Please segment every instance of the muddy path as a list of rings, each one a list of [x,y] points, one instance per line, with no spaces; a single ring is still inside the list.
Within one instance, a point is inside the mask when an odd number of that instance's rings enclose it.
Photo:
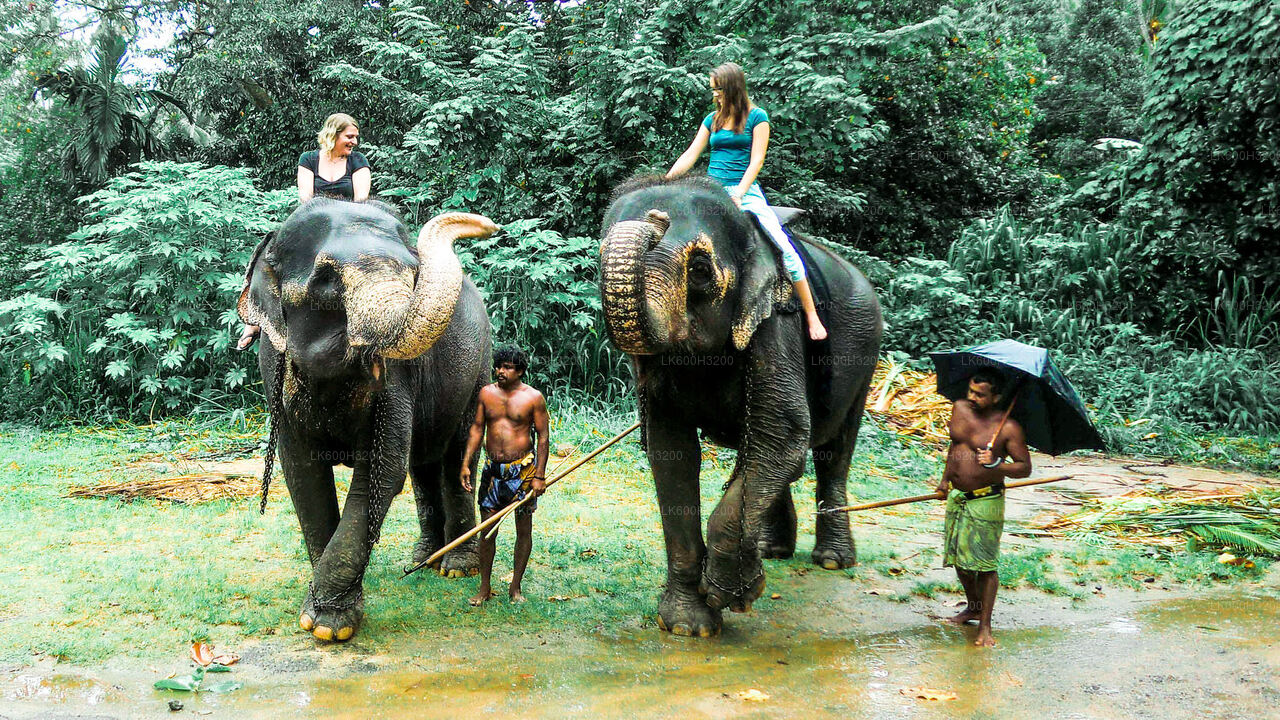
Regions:
[[[184,648],[139,658],[115,657],[93,666],[59,662],[46,654],[0,667],[0,718],[120,718],[174,716],[245,718],[451,718],[500,714],[516,718],[613,717],[643,718],[984,717],[1015,718],[1227,718],[1275,716],[1280,689],[1280,567],[1255,581],[1205,587],[1155,583],[1140,592],[1112,586],[1075,599],[1029,590],[1001,590],[994,624],[999,647],[990,652],[970,646],[976,628],[945,625],[935,616],[953,613],[959,596],[944,591],[931,598],[911,593],[913,584],[954,581],[952,572],[937,566],[908,578],[878,573],[829,573],[792,561],[769,563],[766,596],[746,615],[727,615],[723,636],[709,640],[676,637],[657,631],[649,617],[594,624],[594,630],[529,628],[490,607],[455,630],[429,635],[403,634],[374,645],[359,638],[345,646],[322,646],[296,629],[231,648],[243,658],[226,677],[244,684],[234,692],[189,694],[153,690],[155,680],[191,670]],[[1125,459],[1036,457],[1036,476],[1072,474],[1071,493],[1049,484],[1009,494],[1009,547],[1058,541],[1018,533],[1080,506],[1080,492],[1114,496],[1154,483],[1191,492],[1211,493],[1244,486],[1280,485],[1274,478]],[[936,546],[942,511],[940,504],[904,517],[904,510],[854,517],[855,536],[894,532],[893,545],[907,548]],[[137,473],[156,476],[205,472],[255,476],[262,460],[180,460],[136,463]],[[656,604],[662,572],[653,568],[653,599]]]
[[[1194,596],[1169,592],[1115,593],[1077,603],[1028,591],[1003,594],[996,618],[998,649],[986,651],[970,647],[974,627],[955,628],[930,617],[950,611],[952,598],[894,603],[869,594],[857,583],[823,573],[783,574],[770,589],[783,597],[759,603],[751,614],[730,618],[720,639],[677,638],[650,628],[629,627],[609,634],[522,633],[519,627],[494,627],[491,632],[412,640],[375,655],[355,645],[322,647],[299,635],[244,648],[234,675],[245,687],[229,694],[155,692],[150,684],[168,668],[183,668],[181,655],[155,666],[68,667],[46,662],[7,673],[0,683],[0,716],[11,718],[79,717],[124,718],[169,714],[166,702],[177,697],[185,706],[181,713],[200,717],[455,718],[470,715],[534,718],[593,717],[680,718],[945,717],[1212,718],[1271,717],[1280,699],[1280,602],[1273,581]],[[955,697],[926,701],[908,696],[921,688]]]

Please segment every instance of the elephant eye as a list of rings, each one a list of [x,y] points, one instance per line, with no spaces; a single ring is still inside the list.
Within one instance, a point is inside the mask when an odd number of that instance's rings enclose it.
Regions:
[[[690,259],[688,267],[688,281],[690,285],[696,288],[705,288],[711,285],[714,280],[714,270],[710,258],[701,253],[696,253]]]

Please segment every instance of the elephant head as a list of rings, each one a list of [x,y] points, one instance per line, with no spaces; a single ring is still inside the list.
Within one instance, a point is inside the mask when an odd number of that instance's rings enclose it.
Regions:
[[[293,361],[311,376],[335,376],[360,358],[379,364],[381,358],[401,360],[413,359],[428,351],[448,326],[461,290],[464,274],[451,246],[455,239],[486,236],[496,231],[496,225],[482,216],[459,213],[438,215],[421,228],[415,249],[403,224],[385,204],[316,199],[299,207],[255,252],[238,305],[241,320],[258,326],[277,351],[288,352]]]
[[[730,341],[737,350],[745,349],[759,323],[770,315],[778,286],[777,260],[721,187],[706,179],[686,179],[674,182],[644,179],[620,187],[605,219],[601,249],[601,292],[608,333],[620,349],[632,355],[648,355],[674,351],[704,353],[722,352]]]

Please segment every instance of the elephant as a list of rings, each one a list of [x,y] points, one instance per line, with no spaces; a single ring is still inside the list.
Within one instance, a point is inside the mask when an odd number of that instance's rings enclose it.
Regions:
[[[346,641],[355,634],[363,617],[363,576],[393,498],[401,492],[409,469],[421,533],[412,555],[416,562],[475,526],[474,498],[458,481],[479,388],[488,382],[491,351],[490,325],[480,294],[463,272],[451,244],[459,238],[485,237],[498,229],[487,217],[458,213],[436,216],[421,229],[415,247],[403,222],[388,204],[316,198],[302,204],[255,251],[237,307],[242,321],[262,327],[258,362],[272,413],[280,460],[314,574],[300,610],[299,625],[322,641]],[[440,563],[441,574],[464,575],[479,571],[474,540],[450,552]],[[332,468],[340,463],[354,468],[349,491],[340,514]]]
[[[657,610],[660,628],[682,635],[714,636],[722,629],[722,608],[746,612],[765,587],[762,558],[790,558],[796,545],[796,512],[788,486],[802,475],[808,450],[813,450],[819,508],[845,505],[847,474],[880,345],[883,324],[876,292],[855,266],[809,240],[802,244],[828,286],[830,299],[820,306],[829,334],[826,341],[810,342],[803,326],[803,315],[784,305],[794,291],[766,238],[717,183],[703,178],[667,179],[660,177],[634,177],[616,189],[601,226],[600,287],[607,332],[612,342],[631,357],[647,455],[655,483],[667,554],[667,582]],[[721,500],[709,517],[705,544],[701,533],[699,429],[708,441],[737,450],[737,459]],[[812,561],[828,570],[849,567],[855,563],[855,548],[847,516],[818,516]]]

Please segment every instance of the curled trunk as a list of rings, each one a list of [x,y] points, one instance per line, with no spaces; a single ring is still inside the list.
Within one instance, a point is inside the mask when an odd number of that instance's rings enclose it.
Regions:
[[[447,213],[435,217],[422,228],[417,244],[419,265],[415,281],[412,269],[367,273],[355,268],[343,269],[344,303],[349,313],[348,333],[351,346],[371,346],[378,355],[393,359],[413,359],[428,351],[444,332],[451,319],[460,293],[464,275],[451,245],[459,238],[486,237],[499,229],[491,220],[479,215],[460,213]]]

